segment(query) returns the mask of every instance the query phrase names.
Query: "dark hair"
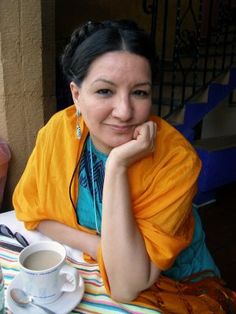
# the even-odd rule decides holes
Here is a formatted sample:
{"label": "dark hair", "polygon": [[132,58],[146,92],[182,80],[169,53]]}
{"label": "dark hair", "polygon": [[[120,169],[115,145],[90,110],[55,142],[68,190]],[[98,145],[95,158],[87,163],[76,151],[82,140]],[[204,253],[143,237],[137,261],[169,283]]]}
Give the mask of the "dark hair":
{"label": "dark hair", "polygon": [[152,72],[154,74],[154,67],[155,52],[154,45],[149,36],[145,31],[138,27],[135,22],[127,20],[122,20],[118,21],[104,21],[100,23],[92,22],[88,22],[75,30],[72,34],[70,42],[65,48],[64,52],[61,58],[63,72],[69,82],[74,81],[79,87],[87,74],[91,63],[98,57],[105,53],[115,51],[127,51],[136,54],[145,58],[149,61]]}

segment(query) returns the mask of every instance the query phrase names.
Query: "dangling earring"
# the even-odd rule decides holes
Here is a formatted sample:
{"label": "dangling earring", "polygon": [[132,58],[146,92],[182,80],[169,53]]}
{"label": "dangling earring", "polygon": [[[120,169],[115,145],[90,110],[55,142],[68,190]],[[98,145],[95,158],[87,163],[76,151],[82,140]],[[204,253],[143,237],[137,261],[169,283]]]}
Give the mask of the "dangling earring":
{"label": "dangling earring", "polygon": [[80,123],[80,113],[79,108],[76,113],[77,117],[76,131],[76,135],[77,139],[81,139],[81,134],[82,136],[81,132]]}

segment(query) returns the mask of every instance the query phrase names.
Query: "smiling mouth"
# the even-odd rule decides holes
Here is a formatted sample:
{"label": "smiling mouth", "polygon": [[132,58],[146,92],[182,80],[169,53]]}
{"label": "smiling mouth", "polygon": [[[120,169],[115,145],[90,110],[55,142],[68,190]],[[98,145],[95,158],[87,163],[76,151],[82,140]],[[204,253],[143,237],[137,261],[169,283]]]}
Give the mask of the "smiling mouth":
{"label": "smiling mouth", "polygon": [[131,131],[134,127],[133,125],[127,125],[123,126],[117,125],[108,125],[111,129],[118,133],[127,133]]}

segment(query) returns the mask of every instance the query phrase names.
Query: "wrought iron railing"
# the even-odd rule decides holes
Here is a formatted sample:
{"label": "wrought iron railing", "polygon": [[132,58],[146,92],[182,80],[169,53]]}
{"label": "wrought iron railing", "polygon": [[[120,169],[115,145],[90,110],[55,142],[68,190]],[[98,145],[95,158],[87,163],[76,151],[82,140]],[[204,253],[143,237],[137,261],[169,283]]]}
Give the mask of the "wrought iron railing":
{"label": "wrought iron railing", "polygon": [[[152,0],[154,1],[143,0],[143,8],[144,12],[151,15],[151,36],[156,45],[159,58],[159,76],[154,89],[154,105],[158,114],[167,118],[180,109],[184,107],[185,103],[195,96],[196,94],[205,89],[210,82],[215,80],[221,75],[229,70],[236,62],[236,0],[175,0]],[[234,96],[231,94],[231,104],[234,103]]]}

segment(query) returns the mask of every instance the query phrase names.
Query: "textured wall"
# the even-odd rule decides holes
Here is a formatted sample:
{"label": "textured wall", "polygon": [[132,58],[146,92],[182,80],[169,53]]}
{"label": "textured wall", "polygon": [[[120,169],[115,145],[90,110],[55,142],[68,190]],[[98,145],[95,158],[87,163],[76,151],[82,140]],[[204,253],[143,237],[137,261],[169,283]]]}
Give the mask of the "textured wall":
{"label": "textured wall", "polygon": [[[12,155],[7,183],[7,191],[4,202],[5,208],[11,206],[10,199],[14,188],[23,170],[34,145],[37,131],[43,125],[49,114],[49,110],[44,108],[44,100],[55,95],[54,84],[51,84],[45,92],[44,77],[49,75],[50,69],[44,70],[45,68],[42,60],[45,53],[43,44],[45,40],[42,33],[43,27],[42,11],[43,5],[47,1],[31,0],[1,0],[0,3],[0,108],[0,136],[6,140],[10,147]],[[49,49],[48,60],[54,60],[53,49]],[[46,42],[52,39],[54,45],[54,38],[49,38],[50,31],[47,35]],[[51,100],[51,108],[56,107]],[[51,72],[54,73],[54,67],[51,66]],[[50,0],[50,5],[54,2]],[[52,73],[51,78],[55,77]],[[54,21],[50,25],[54,25]]]}

